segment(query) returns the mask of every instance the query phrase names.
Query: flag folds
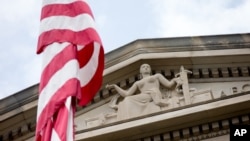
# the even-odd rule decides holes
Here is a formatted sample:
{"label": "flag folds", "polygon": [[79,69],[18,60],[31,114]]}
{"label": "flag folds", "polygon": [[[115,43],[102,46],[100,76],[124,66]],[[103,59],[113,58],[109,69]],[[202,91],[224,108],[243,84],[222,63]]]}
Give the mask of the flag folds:
{"label": "flag folds", "polygon": [[104,52],[101,40],[96,30],[93,15],[90,8],[85,0],[43,0],[41,16],[40,32],[38,41],[37,54],[43,53],[42,71],[39,89],[39,94],[37,114],[36,140],[42,140],[46,141],[51,140],[62,140],[64,141],[73,140],[73,117],[75,109],[75,99],[78,99],[80,105],[87,105],[98,91],[102,83],[102,77],[104,66]]}

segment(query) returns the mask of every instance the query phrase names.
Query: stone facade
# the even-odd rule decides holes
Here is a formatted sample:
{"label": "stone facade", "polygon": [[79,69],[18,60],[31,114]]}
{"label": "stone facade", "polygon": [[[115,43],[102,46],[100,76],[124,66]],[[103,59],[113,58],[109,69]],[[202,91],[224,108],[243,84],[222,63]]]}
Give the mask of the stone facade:
{"label": "stone facade", "polygon": [[[93,100],[85,107],[78,107],[75,119],[76,129],[76,140],[93,141],[105,140],[110,141],[126,141],[130,140],[139,141],[173,141],[178,140],[185,141],[202,140],[206,141],[215,140],[229,140],[229,126],[233,124],[250,124],[250,34],[233,34],[229,35],[221,35],[169,38],[147,39],[137,40],[106,54],[105,57],[105,66],[103,86]],[[36,111],[37,103],[37,84],[0,101],[0,111],[1,115],[0,132],[0,140],[33,140],[35,128]],[[160,105],[154,102],[152,97],[148,102],[155,106],[160,110],[153,110],[125,118],[118,118],[118,112],[125,98],[121,97],[118,89],[107,89],[106,85],[115,84],[125,91],[131,88],[136,83],[142,80],[139,67],[143,64],[149,64],[151,67],[151,76],[163,76],[163,78],[170,81],[176,79],[173,87],[163,87],[164,84],[159,87],[161,98],[169,104],[165,105]],[[136,110],[139,106],[132,106],[128,110]],[[134,94],[141,94],[137,90]],[[147,80],[151,83],[154,80]],[[176,81],[180,79],[180,83]]]}

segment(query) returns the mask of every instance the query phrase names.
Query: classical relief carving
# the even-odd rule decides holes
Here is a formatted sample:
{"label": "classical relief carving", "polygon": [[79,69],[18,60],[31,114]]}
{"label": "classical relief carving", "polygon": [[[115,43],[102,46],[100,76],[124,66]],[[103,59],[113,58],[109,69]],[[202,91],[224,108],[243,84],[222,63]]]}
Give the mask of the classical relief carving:
{"label": "classical relief carving", "polygon": [[227,96],[224,91],[221,91],[221,96],[219,97],[226,97]]}
{"label": "classical relief carving", "polygon": [[186,105],[191,104],[190,89],[189,90],[188,79],[187,74],[191,74],[192,72],[188,70],[185,70],[183,66],[181,66],[180,69],[180,73],[176,74],[176,77],[180,77],[180,79],[178,79],[182,82],[180,83],[178,83],[177,88],[181,88],[180,87],[182,88],[181,92],[183,93],[185,99],[185,103]]}
{"label": "classical relief carving", "polygon": [[84,120],[85,122],[85,126],[89,128],[89,127],[93,127],[102,125],[113,122],[114,121],[116,121],[117,114],[115,113],[102,113],[97,116],[93,118],[86,119]]}
{"label": "classical relief carving", "polygon": [[192,74],[192,72],[188,70],[185,70],[183,66],[182,65],[180,68],[180,73],[176,74],[176,77],[180,77],[179,81],[181,81],[181,83],[177,83],[179,84],[175,87],[177,87],[177,91],[178,93],[183,95],[184,97],[181,99],[184,101],[184,105],[188,105],[190,104],[209,100],[214,99],[211,88],[204,89],[198,90],[195,88],[190,88],[189,85],[188,78],[188,74]]}
{"label": "classical relief carving", "polygon": [[[113,88],[117,91],[120,96],[116,96],[111,100],[111,107],[116,109],[117,107],[117,118],[120,119],[125,119],[138,116],[147,114],[159,111],[161,110],[161,107],[165,107],[169,105],[170,103],[167,98],[163,97],[163,95],[161,91],[160,86],[170,89],[175,86],[179,86],[182,85],[182,80],[179,78],[175,78],[169,81],[161,74],[159,74],[151,75],[151,67],[147,64],[143,64],[140,68],[140,74],[142,78],[142,79],[134,83],[128,90],[124,90],[115,84],[105,86],[109,89]],[[124,99],[116,105],[117,100],[121,96]],[[139,89],[139,93],[135,93],[138,91]]]}
{"label": "classical relief carving", "polygon": [[250,84],[246,84],[242,86],[242,92],[245,92],[250,91]]}
{"label": "classical relief carving", "polygon": [[[174,78],[170,80],[166,79],[162,74],[151,74],[151,67],[147,64],[143,64],[140,68],[140,73],[141,79],[133,83],[131,87],[125,90],[121,88],[115,84],[109,84],[105,87],[108,89],[112,89],[118,93],[112,97],[109,103],[105,107],[113,109],[105,113],[99,113],[99,115],[85,120],[85,124],[87,128],[110,123],[122,120],[140,116],[165,110],[176,108],[187,105],[208,101],[217,98],[225,97],[231,94],[237,94],[243,92],[249,91],[250,87],[249,83],[234,83],[230,82],[224,83],[219,83],[215,82],[211,83],[193,83],[189,84],[188,79],[188,74],[192,73],[191,71],[185,70],[183,66],[180,67],[180,72],[176,74]],[[211,85],[211,88],[207,87]]]}
{"label": "classical relief carving", "polygon": [[232,89],[232,94],[234,94],[238,93],[238,88],[236,87],[232,87],[231,91]]}
{"label": "classical relief carving", "polygon": [[[109,106],[117,111],[117,120],[126,119],[160,111],[187,105],[194,103],[205,101],[209,100],[214,99],[212,92],[210,88],[199,90],[195,88],[189,88],[188,78],[188,74],[192,73],[191,71],[185,70],[183,66],[180,67],[180,72],[171,80],[166,79],[162,74],[151,75],[151,67],[147,64],[143,64],[140,68],[141,79],[134,83],[128,90],[124,90],[115,84],[105,86],[109,89],[114,89],[119,93],[113,97],[110,102]],[[139,91],[139,93],[135,92]]]}
{"label": "classical relief carving", "polygon": [[151,67],[147,64],[143,64],[140,68],[140,73],[141,79],[135,82],[131,87],[126,90],[123,89],[114,84],[109,85],[105,86],[109,89],[112,89],[118,93],[112,97],[109,103],[105,104],[104,108],[105,107],[109,109],[106,112],[100,113],[100,109],[97,110],[98,115],[94,116],[89,116],[89,118],[85,118],[85,127],[88,128],[107,124],[122,120],[157,112],[180,107],[186,105],[208,101],[217,98],[226,97],[233,94],[238,94],[250,91],[250,82],[241,82],[235,83],[231,82],[223,83],[214,82],[210,83],[193,83],[193,82],[189,84],[188,79],[188,74],[192,73],[191,71],[185,70],[183,66],[180,67],[180,72],[171,80],[166,79],[162,74],[151,74]]}
{"label": "classical relief carving", "polygon": [[214,99],[212,91],[210,88],[198,90],[194,88],[192,89],[190,89],[191,101],[191,103],[196,103],[204,101],[208,101],[209,100]]}

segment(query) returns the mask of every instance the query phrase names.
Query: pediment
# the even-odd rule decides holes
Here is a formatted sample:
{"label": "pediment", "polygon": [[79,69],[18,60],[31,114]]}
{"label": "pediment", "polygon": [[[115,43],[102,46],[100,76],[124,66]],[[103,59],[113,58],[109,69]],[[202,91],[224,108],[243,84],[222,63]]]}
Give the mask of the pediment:
{"label": "pediment", "polygon": [[[86,107],[78,107],[75,118],[76,132],[76,140],[92,141],[105,140],[110,141],[145,140],[202,140],[214,137],[229,136],[229,124],[240,124],[244,123],[249,124],[250,104],[250,34],[234,34],[228,35],[203,36],[170,38],[144,39],[134,41],[115,50],[105,54],[105,68],[103,76],[104,78],[102,87],[91,102]],[[129,89],[135,83],[141,80],[140,71],[140,66],[145,63],[150,65],[152,70],[152,75],[160,74],[166,79],[170,81],[177,77],[184,76],[181,80],[186,82],[180,87],[173,86],[168,88],[161,85],[159,89],[162,97],[169,104],[162,106],[156,105],[151,100],[149,105],[158,106],[158,110],[148,110],[151,112],[145,112],[139,113],[134,116],[121,119],[117,117],[118,113],[117,106],[125,99],[120,97],[116,99],[119,94],[115,89],[107,89],[106,84],[116,84],[120,87],[125,90]],[[1,126],[4,130],[1,131],[0,139],[7,140],[16,139],[23,140],[28,139],[33,140],[36,124],[36,115],[38,88],[38,83],[1,101],[0,113],[2,113],[1,120]],[[130,107],[131,110],[138,109],[138,107]],[[140,93],[138,90],[135,95]]]}
{"label": "pediment", "polygon": [[[114,140],[131,139],[132,135],[136,139],[138,135],[143,136],[150,135],[153,129],[156,133],[165,132],[175,129],[174,125],[182,126],[186,127],[201,123],[207,120],[206,116],[208,116],[210,121],[223,119],[233,115],[237,116],[237,107],[242,109],[241,111],[249,112],[250,90],[250,80],[249,76],[250,68],[249,64],[250,56],[249,43],[242,44],[241,40],[245,40],[245,38],[222,37],[212,38],[179,38],[176,44],[177,39],[138,40],[119,49],[109,53],[107,55],[103,86],[100,92],[88,106],[78,111],[76,119],[78,135],[78,139],[93,140],[104,137],[108,140]],[[149,64],[152,69],[152,75],[160,74],[170,81],[177,77],[181,77],[183,85],[178,90],[174,86],[170,88],[165,88],[161,86],[160,89],[163,99],[168,102],[168,106],[156,106],[160,107],[154,111],[138,113],[137,115],[124,118],[119,118],[119,106],[127,106],[120,104],[125,99],[118,96],[119,94],[116,90],[104,88],[108,84],[116,84],[124,90],[128,90],[135,83],[140,80],[140,66],[145,63]],[[135,110],[139,108],[130,104],[128,109]],[[135,95],[141,93],[136,91]],[[151,105],[155,105],[151,100]],[[162,129],[162,131],[157,130]]]}

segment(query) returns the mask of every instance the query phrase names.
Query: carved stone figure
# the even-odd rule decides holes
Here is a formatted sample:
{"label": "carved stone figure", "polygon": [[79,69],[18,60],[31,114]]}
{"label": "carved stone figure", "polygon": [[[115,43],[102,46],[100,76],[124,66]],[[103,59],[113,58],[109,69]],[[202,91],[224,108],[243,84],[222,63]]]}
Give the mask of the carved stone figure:
{"label": "carved stone figure", "polygon": [[180,73],[176,74],[176,78],[177,77],[179,76],[181,81],[183,81],[176,86],[178,88],[179,88],[181,84],[182,86],[182,91],[184,95],[185,99],[185,103],[186,105],[191,104],[191,100],[189,91],[190,91],[188,83],[188,79],[187,75],[188,73],[191,74],[192,72],[188,70],[185,70],[183,66],[181,66],[180,69]]}
{"label": "carved stone figure", "polygon": [[[140,71],[142,79],[134,83],[128,90],[124,90],[115,84],[105,86],[109,89],[114,88],[119,94],[121,96],[124,98],[118,105],[117,118],[120,119],[125,119],[155,112],[160,111],[162,106],[166,106],[169,104],[167,100],[168,99],[163,99],[160,89],[160,85],[161,85],[167,88],[171,88],[177,84],[177,87],[181,82],[179,78],[175,78],[170,81],[165,78],[162,74],[159,74],[151,75],[151,69],[150,65],[146,64],[142,64],[140,68]],[[136,93],[139,89],[140,93],[136,94]],[[117,100],[117,95],[116,98]]]}
{"label": "carved stone figure", "polygon": [[[100,107],[99,108],[96,113],[100,113],[100,111],[104,111],[105,107],[109,109],[107,112],[104,112],[97,116],[89,118],[85,120],[85,124],[87,128],[97,126],[135,117],[137,117],[148,114],[152,113],[156,113],[160,111],[166,111],[172,109],[184,107],[191,104],[195,104],[203,102],[207,102],[214,99],[224,97],[231,91],[231,94],[237,94],[250,91],[250,83],[242,82],[237,84],[230,82],[227,84],[223,83],[223,84],[217,82],[213,83],[193,83],[189,84],[188,79],[188,74],[192,73],[191,71],[187,70],[181,65],[179,73],[175,74],[175,78],[171,80],[166,79],[163,75],[159,74],[151,75],[151,67],[147,64],[143,64],[140,68],[140,79],[136,82],[129,88],[125,90],[114,84],[109,85],[105,86],[109,89],[113,88],[119,93],[113,96],[110,102]],[[213,87],[207,87],[208,85]],[[237,88],[242,88],[242,90],[240,89]]]}

